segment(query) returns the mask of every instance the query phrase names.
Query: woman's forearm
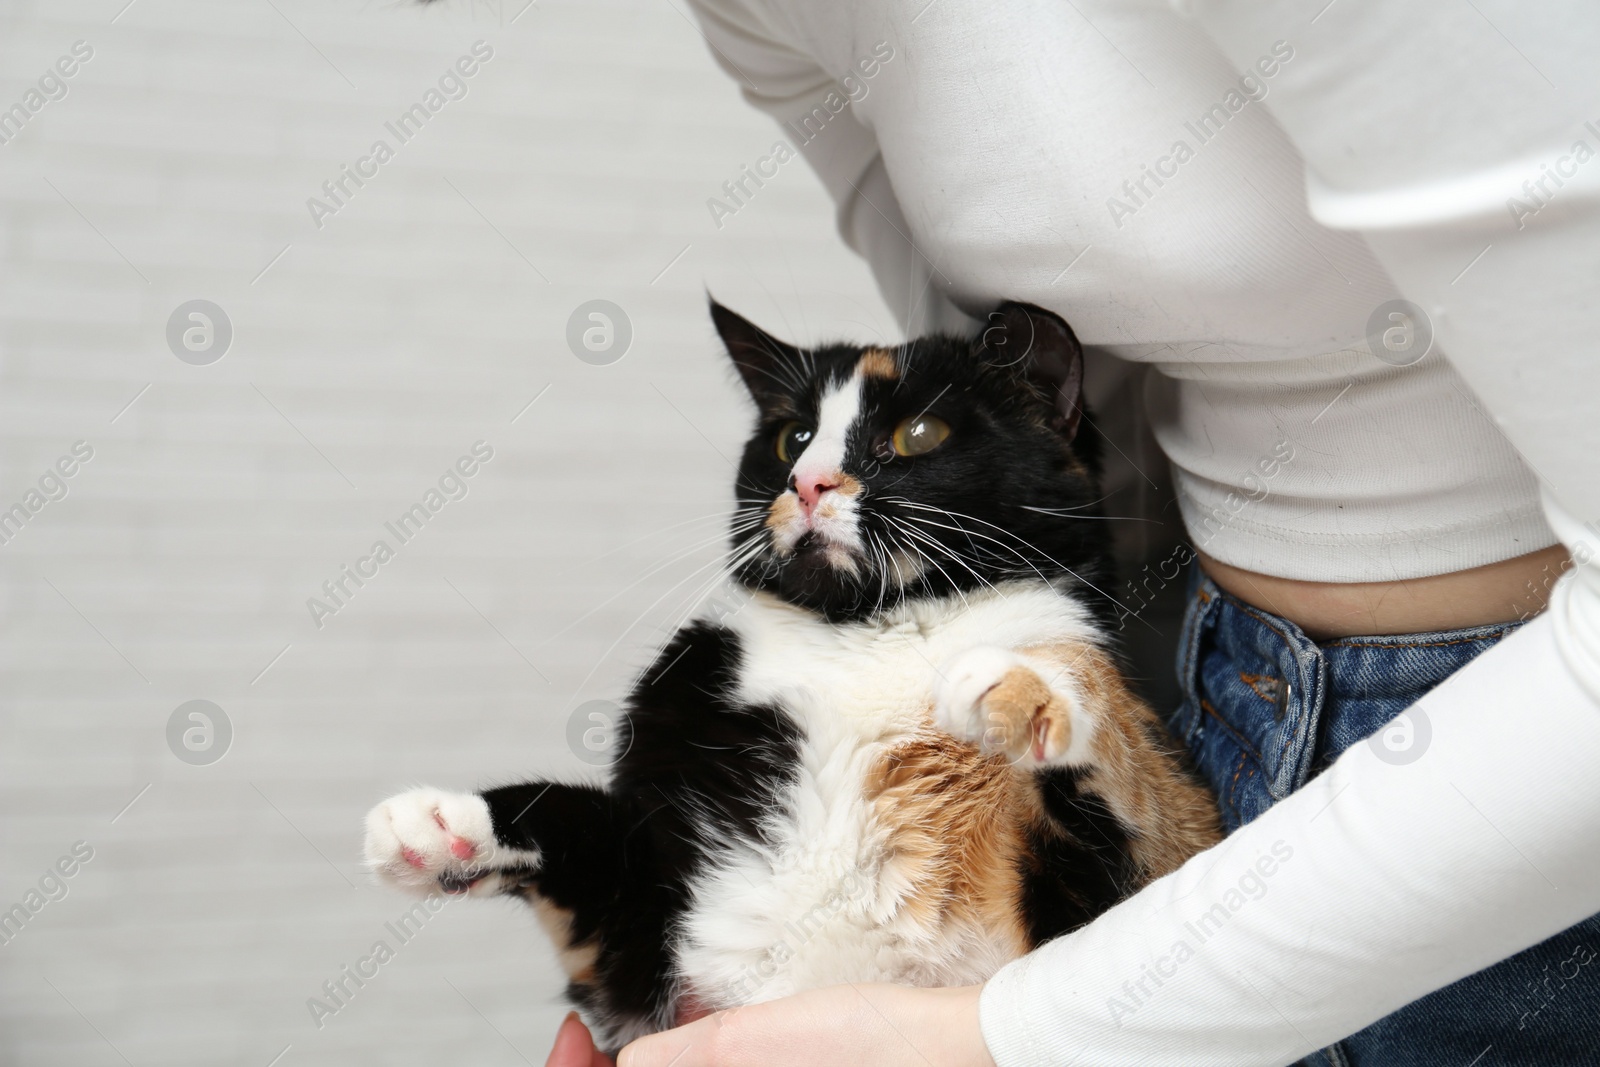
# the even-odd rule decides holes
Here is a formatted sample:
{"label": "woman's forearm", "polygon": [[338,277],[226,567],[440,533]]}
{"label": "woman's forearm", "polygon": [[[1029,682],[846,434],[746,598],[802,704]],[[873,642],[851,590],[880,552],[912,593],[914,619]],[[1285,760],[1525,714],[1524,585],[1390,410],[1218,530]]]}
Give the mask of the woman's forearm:
{"label": "woman's forearm", "polygon": [[984,1035],[1000,1067],[1047,1064],[1278,1067],[1353,1032],[1410,1001],[1562,930],[1600,909],[1600,776],[1600,706],[1566,669],[1549,619],[1540,619],[1479,658],[1418,705],[1430,736],[1421,758],[1401,765],[1382,760],[1370,744],[1356,745],[1321,776],[1213,849],[1077,932],[1004,969],[986,988],[981,1003]]}

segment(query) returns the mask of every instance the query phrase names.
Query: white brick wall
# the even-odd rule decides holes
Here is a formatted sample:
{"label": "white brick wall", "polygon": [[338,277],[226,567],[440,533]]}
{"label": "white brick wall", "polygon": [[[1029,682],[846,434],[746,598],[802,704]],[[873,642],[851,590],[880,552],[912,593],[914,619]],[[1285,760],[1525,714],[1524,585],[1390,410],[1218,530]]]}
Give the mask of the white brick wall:
{"label": "white brick wall", "polygon": [[[747,416],[704,316],[704,288],[801,341],[829,334],[892,338],[894,328],[865,271],[836,241],[825,196],[804,167],[790,166],[718,232],[704,200],[774,139],[767,121],[744,107],[674,0],[541,0],[534,6],[456,0],[432,9],[348,0],[135,0],[13,0],[0,9],[0,107],[8,107],[80,38],[95,54],[0,152],[0,508],[11,506],[80,438],[95,455],[0,553],[0,909],[11,907],[79,839],[96,854],[0,953],[0,1064],[226,1064],[331,1064],[541,1064],[560,1012],[555,962],[530,917],[508,901],[451,904],[320,1031],[304,1002],[402,911],[403,898],[369,885],[358,863],[360,817],[377,798],[415,782],[474,787],[532,773],[589,774],[564,746],[566,713],[586,698],[617,695],[693,585],[673,586],[713,558],[731,470]],[[304,603],[479,438],[496,450],[469,488],[319,631]],[[305,203],[480,38],[495,57],[319,231]],[[580,363],[563,340],[570,311],[597,296],[625,307],[636,335],[626,359],[608,368]],[[180,363],[164,342],[167,315],[193,297],[221,304],[235,327],[231,351],[211,367]],[[165,746],[167,716],[194,697],[218,702],[235,725],[231,751],[213,766],[184,765]]]}

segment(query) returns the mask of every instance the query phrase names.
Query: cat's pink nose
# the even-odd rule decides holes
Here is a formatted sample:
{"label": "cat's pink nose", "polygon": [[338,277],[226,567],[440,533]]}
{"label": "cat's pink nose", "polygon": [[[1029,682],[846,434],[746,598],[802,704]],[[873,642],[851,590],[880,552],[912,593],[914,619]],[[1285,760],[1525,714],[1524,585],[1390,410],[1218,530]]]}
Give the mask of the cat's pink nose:
{"label": "cat's pink nose", "polygon": [[809,472],[804,474],[796,473],[793,479],[795,491],[799,498],[804,513],[808,518],[817,506],[823,494],[840,486],[837,472]]}

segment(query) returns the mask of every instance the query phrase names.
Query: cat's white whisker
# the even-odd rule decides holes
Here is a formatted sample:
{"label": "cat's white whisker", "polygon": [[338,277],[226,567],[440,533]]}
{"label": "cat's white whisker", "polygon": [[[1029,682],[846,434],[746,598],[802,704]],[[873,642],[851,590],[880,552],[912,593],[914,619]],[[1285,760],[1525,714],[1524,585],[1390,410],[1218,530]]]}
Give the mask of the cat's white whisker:
{"label": "cat's white whisker", "polygon": [[[1072,568],[1055,559],[1032,543],[1001,526],[973,516],[951,510],[907,502],[906,506],[939,512],[957,521],[963,518],[978,522],[1001,532],[1024,546],[1038,553],[1042,558],[1063,571],[1128,614],[1138,618],[1137,614],[1103,590],[1099,588]],[[1155,629],[1148,621],[1141,618],[1141,622],[1154,631]],[[1038,573],[1036,566],[1034,571]],[[1044,577],[1041,572],[1040,577]]]}
{"label": "cat's white whisker", "polygon": [[[905,515],[906,520],[961,533],[969,539],[976,537],[992,542],[1008,552],[1029,569],[1042,581],[1050,581],[1026,555],[996,538],[980,532],[971,530],[959,525],[952,525],[913,515]],[[938,512],[944,514],[951,514],[943,509],[927,508],[926,510]]]}
{"label": "cat's white whisker", "polygon": [[1105,516],[1071,515],[1066,513],[1076,509],[1048,509],[1025,505],[1017,505],[1020,509],[1053,517],[1064,518],[1074,521],[1136,521],[1164,525],[1158,520],[1148,518],[1131,516]]}
{"label": "cat's white whisker", "polygon": [[[606,606],[618,599],[655,575],[696,554],[712,548],[725,540],[729,532],[724,530],[684,548],[657,564],[653,565],[640,575],[605,599],[598,602],[569,623],[545,637],[535,647],[542,648],[573,629]],[[741,532],[735,527],[734,533]]]}
{"label": "cat's white whisker", "polygon": [[624,629],[599,658],[580,684],[576,688],[580,691],[585,687],[606,660],[626,636],[630,633],[664,600],[682,585],[707,569],[722,562],[720,557],[697,568],[688,575],[676,582],[648,606]]}
{"label": "cat's white whisker", "polygon": [[908,526],[900,526],[905,533],[938,549],[955,562],[967,569],[977,581],[1000,594],[1005,595],[958,553],[931,536]]}

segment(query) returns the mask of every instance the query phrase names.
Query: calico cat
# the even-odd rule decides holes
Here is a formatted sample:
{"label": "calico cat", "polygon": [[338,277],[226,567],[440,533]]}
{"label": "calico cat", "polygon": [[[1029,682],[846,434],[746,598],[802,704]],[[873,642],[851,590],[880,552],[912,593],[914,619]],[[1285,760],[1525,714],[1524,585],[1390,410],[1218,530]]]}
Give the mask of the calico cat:
{"label": "calico cat", "polygon": [[366,858],[379,875],[410,890],[519,895],[534,906],[570,976],[569,995],[613,1048],[701,1013],[845,981],[947,986],[977,983],[1036,945],[1073,929],[1221,838],[1215,800],[1182,766],[1162,725],[1121,678],[1111,642],[1109,539],[1098,511],[1099,440],[1083,409],[1083,353],[1066,322],[1039,307],[1005,303],[979,338],[927,337],[892,349],[835,345],[802,351],[713,302],[712,318],[760,414],[738,470],[729,567],[748,598],[737,611],[683,626],[633,685],[608,785],[531,782],[469,793],[416,789],[379,804],[366,818]]}

